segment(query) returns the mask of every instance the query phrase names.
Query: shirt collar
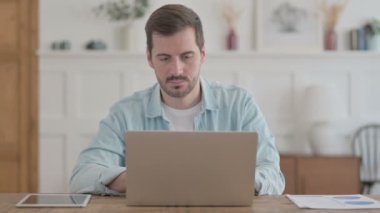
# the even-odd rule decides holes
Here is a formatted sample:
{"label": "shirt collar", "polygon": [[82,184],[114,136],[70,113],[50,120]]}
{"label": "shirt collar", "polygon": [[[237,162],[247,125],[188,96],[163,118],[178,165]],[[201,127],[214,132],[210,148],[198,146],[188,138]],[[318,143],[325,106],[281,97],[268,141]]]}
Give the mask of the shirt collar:
{"label": "shirt collar", "polygon": [[147,107],[147,112],[146,116],[149,117],[153,118],[156,117],[163,116],[163,109],[161,100],[160,87],[159,83],[156,83],[153,87],[149,97],[148,98],[146,105]]}
{"label": "shirt collar", "polygon": [[203,104],[202,107],[202,111],[207,110],[214,110],[218,109],[218,107],[216,99],[211,89],[210,82],[205,79],[201,77],[200,79],[201,79],[202,96],[202,100]]}
{"label": "shirt collar", "polygon": [[[163,108],[162,104],[163,104],[161,100],[160,87],[159,83],[156,83],[153,87],[149,98],[148,96],[147,105],[147,114],[146,116],[151,118],[163,116]],[[211,90],[210,83],[205,79],[201,77],[200,77],[202,93],[202,107],[201,111],[208,110],[214,110],[218,109],[215,96],[213,95]]]}

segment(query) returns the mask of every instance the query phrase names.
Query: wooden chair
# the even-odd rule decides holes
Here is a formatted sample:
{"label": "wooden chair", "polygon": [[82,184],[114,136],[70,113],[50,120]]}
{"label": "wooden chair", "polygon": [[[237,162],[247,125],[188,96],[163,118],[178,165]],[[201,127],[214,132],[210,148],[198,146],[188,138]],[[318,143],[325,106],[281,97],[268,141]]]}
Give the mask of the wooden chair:
{"label": "wooden chair", "polygon": [[380,183],[380,124],[369,124],[359,128],[354,134],[352,143],[354,155],[361,157],[361,163],[360,174],[362,185],[362,194],[370,194],[372,186],[376,183]]}

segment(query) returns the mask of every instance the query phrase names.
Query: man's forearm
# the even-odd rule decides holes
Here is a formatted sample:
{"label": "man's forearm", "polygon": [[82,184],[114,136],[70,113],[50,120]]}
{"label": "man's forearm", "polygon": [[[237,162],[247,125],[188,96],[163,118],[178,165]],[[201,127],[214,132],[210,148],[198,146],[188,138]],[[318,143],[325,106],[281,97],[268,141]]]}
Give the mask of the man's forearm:
{"label": "man's forearm", "polygon": [[126,191],[126,177],[127,179],[126,171],[124,171],[118,176],[109,184],[106,186],[110,189],[114,191],[120,192],[121,193],[125,193]]}
{"label": "man's forearm", "polygon": [[257,191],[259,195],[279,195],[283,193],[285,186],[285,181],[282,173],[274,167],[272,166],[260,166],[260,168],[256,167],[256,176],[255,174],[256,180],[256,191]]}

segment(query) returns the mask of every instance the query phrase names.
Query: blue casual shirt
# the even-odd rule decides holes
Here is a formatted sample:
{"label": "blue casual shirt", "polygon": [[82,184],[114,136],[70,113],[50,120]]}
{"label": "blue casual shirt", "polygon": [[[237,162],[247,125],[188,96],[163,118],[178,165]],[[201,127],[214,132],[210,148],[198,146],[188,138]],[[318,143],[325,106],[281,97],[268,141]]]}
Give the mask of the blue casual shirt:
{"label": "blue casual shirt", "polygon": [[[77,193],[112,194],[119,194],[106,186],[121,173],[127,169],[125,162],[125,135],[128,130],[170,130],[170,122],[165,116],[160,94],[160,87],[158,83],[150,88],[136,93],[117,102],[111,109],[107,117],[100,122],[98,133],[88,147],[82,151],[72,174],[70,181],[71,191]],[[255,189],[259,195],[270,194],[282,194],[285,180],[279,166],[279,155],[274,138],[267,125],[262,113],[251,95],[245,90],[236,86],[226,85],[216,82],[212,82],[201,78],[202,98],[202,104],[200,112],[194,119],[195,131],[254,131],[258,133],[259,137],[257,156],[255,182]]]}

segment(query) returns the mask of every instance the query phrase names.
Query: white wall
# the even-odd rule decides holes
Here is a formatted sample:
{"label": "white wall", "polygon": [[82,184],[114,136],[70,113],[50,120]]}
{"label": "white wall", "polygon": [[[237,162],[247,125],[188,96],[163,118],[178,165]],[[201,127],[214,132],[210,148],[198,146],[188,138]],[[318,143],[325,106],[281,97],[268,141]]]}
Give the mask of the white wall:
{"label": "white wall", "polygon": [[[334,123],[337,137],[332,140],[324,140],[325,147],[336,153],[350,153],[350,137],[355,129],[364,123],[380,121],[380,101],[377,97],[380,92],[380,54],[366,53],[351,53],[331,54],[327,53],[313,54],[269,54],[247,53],[216,53],[207,55],[207,60],[202,69],[203,77],[237,85],[245,88],[252,93],[260,106],[276,139],[276,144],[280,153],[311,154],[308,137],[309,124],[305,122],[303,111],[305,107],[304,100],[305,90],[308,86],[316,84],[334,85],[337,89],[343,104],[342,111],[347,112],[345,118]],[[151,85],[156,81],[155,77],[146,62],[144,54],[112,53],[47,53],[40,53],[40,110],[40,192],[67,192],[70,175],[80,151],[90,143],[92,137],[96,134],[99,121],[105,117],[111,105],[119,99]],[[333,147],[337,145],[338,149]]]}
{"label": "white wall", "polygon": [[[85,43],[92,39],[101,39],[107,42],[111,49],[117,49],[120,35],[119,31],[123,23],[113,23],[109,22],[104,18],[96,17],[91,9],[105,0],[40,0],[40,41],[41,49],[48,49],[51,42],[55,40],[66,39],[72,42],[73,49],[82,49]],[[151,0],[151,7],[149,13],[165,3],[182,3],[194,9],[200,16],[203,22],[206,41],[206,48],[212,52],[224,49],[224,39],[226,32],[226,25],[221,15],[220,4],[221,0]],[[353,28],[359,27],[367,20],[373,17],[380,18],[380,14],[377,9],[380,8],[380,1],[376,0],[351,0],[342,17],[337,29],[340,37],[339,44],[340,49],[347,49],[347,31]],[[253,20],[255,19],[254,6],[255,8],[254,0],[234,0],[233,2],[237,8],[243,9],[243,13],[238,23],[237,29],[240,41],[239,44],[241,50],[250,50],[253,46]],[[145,47],[144,25],[148,15],[137,21],[133,27],[137,51],[143,52]],[[331,2],[335,0],[327,0]]]}

